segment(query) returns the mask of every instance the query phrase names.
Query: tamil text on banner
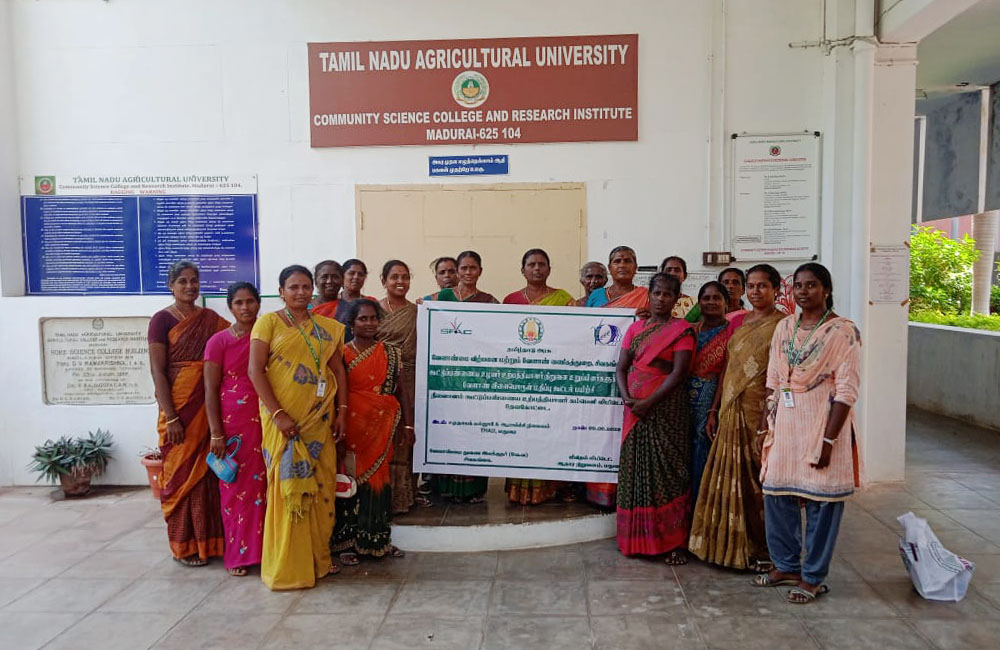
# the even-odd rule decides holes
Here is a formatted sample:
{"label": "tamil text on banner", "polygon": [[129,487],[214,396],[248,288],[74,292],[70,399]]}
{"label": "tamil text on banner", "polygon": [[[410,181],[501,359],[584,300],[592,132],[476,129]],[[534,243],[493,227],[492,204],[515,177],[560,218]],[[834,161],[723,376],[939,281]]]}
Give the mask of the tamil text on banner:
{"label": "tamil text on banner", "polygon": [[634,141],[638,139],[638,34],[614,35],[417,41],[313,43],[308,44],[310,97],[311,142],[313,147],[376,145],[598,141]]}
{"label": "tamil text on banner", "polygon": [[636,316],[629,310],[426,302],[419,310],[414,465],[414,472],[607,482],[617,482],[623,408],[614,375],[624,333]]}

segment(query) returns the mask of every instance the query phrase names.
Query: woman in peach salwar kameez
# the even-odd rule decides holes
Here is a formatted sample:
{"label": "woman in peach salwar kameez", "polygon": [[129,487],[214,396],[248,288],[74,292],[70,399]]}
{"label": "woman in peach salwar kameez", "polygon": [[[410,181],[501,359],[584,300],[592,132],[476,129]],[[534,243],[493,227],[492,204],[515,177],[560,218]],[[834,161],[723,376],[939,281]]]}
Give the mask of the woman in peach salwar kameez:
{"label": "woman in peach salwar kameez", "polygon": [[[861,471],[852,413],[859,389],[860,335],[854,323],[833,313],[832,283],[828,269],[814,262],[799,266],[794,275],[793,294],[802,314],[788,316],[777,325],[772,339],[767,376],[769,428],[763,444],[761,477],[763,485],[767,544],[775,569],[756,578],[757,586],[794,585],[786,599],[793,604],[806,604],[830,589],[822,582],[827,577],[845,501],[859,484]],[[800,504],[805,505],[806,529],[803,540]]]}

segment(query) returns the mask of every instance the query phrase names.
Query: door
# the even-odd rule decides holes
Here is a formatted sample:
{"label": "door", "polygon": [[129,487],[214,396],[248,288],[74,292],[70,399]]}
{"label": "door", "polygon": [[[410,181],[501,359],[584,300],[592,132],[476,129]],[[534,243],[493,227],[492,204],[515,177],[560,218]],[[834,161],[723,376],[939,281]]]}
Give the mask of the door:
{"label": "door", "polygon": [[550,256],[552,267],[549,285],[580,295],[579,270],[586,259],[586,190],[583,184],[540,184],[373,186],[356,186],[358,257],[368,263],[370,276],[364,292],[375,295],[384,295],[377,279],[383,263],[390,259],[401,259],[410,266],[413,276],[410,298],[414,300],[437,290],[430,264],[439,256],[456,256],[461,251],[471,249],[482,255],[484,271],[478,287],[502,300],[505,295],[524,286],[525,282],[520,273],[521,255],[530,248],[543,248]]}

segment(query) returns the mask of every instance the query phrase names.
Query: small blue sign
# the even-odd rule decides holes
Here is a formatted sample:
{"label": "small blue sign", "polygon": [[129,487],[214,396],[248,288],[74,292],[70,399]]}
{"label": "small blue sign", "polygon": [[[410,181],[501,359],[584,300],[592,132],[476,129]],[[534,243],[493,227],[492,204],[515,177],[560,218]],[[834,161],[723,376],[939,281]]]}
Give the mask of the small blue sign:
{"label": "small blue sign", "polygon": [[469,155],[467,156],[429,156],[429,176],[504,175],[509,173],[509,155]]}

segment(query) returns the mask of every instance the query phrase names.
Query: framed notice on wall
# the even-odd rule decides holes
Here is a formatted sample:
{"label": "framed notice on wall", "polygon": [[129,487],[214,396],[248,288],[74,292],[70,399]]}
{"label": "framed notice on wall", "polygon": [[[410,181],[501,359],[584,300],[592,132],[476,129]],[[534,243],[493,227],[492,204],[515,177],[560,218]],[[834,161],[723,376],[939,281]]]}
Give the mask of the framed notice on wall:
{"label": "framed notice on wall", "polygon": [[552,37],[412,41],[308,43],[311,143],[313,147],[595,141],[634,141],[638,139],[638,34]]}
{"label": "framed notice on wall", "polygon": [[736,261],[783,260],[808,260],[817,258],[819,242],[820,186],[820,156],[821,138],[819,132],[781,135],[733,135],[731,250]]}
{"label": "framed notice on wall", "polygon": [[153,176],[105,176],[64,175],[21,177],[22,240],[27,294],[32,295],[99,295],[168,293],[167,270],[174,261],[189,259],[199,266],[202,293],[224,293],[231,282],[248,281],[259,285],[259,269],[256,176],[204,175]]}

